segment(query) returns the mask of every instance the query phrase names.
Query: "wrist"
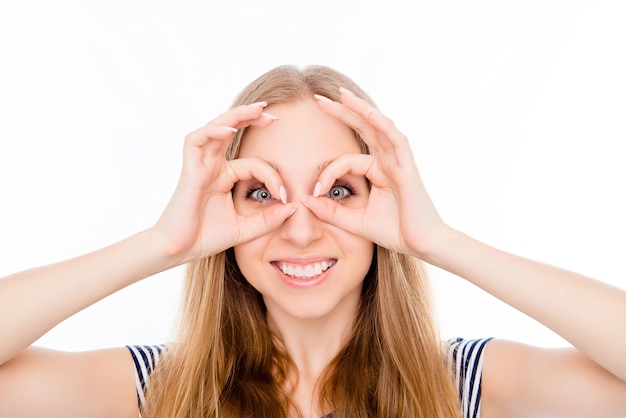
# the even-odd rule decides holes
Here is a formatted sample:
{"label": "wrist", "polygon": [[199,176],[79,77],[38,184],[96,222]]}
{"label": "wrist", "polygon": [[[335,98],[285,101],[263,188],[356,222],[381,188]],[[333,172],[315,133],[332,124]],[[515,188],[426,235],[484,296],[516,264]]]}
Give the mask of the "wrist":
{"label": "wrist", "polygon": [[186,262],[185,255],[180,249],[174,246],[163,232],[158,228],[154,226],[140,232],[135,236],[138,241],[138,245],[141,246],[140,253],[145,255],[150,260],[149,263],[153,265],[154,273],[158,273],[181,265]]}
{"label": "wrist", "polygon": [[462,242],[467,236],[461,232],[445,224],[443,224],[433,236],[430,240],[426,240],[427,244],[422,246],[417,253],[417,257],[434,266],[443,267],[454,252],[456,248],[460,246]]}

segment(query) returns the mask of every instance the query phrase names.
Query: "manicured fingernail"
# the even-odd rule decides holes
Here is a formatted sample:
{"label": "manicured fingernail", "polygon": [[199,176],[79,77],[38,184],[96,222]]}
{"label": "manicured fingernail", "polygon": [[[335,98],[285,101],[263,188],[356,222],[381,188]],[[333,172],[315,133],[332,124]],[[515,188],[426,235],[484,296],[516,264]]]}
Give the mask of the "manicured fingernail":
{"label": "manicured fingernail", "polygon": [[332,100],[325,96],[320,95],[318,94],[314,94],[314,97],[319,100],[325,102],[333,102]]}
{"label": "manicured fingernail", "polygon": [[354,93],[347,89],[343,87],[340,87],[339,89],[341,93],[355,97],[357,96]]}
{"label": "manicured fingernail", "polygon": [[256,102],[249,105],[250,106],[256,106],[265,107],[267,106],[267,102],[265,101],[259,101],[261,102]]}
{"label": "manicured fingernail", "polygon": [[220,128],[234,133],[238,131],[238,129],[234,128],[235,127],[225,126],[219,126]]}
{"label": "manicured fingernail", "polygon": [[278,118],[278,117],[274,115],[267,112],[264,112],[261,114],[268,118],[273,120],[277,120]]}
{"label": "manicured fingernail", "polygon": [[287,199],[286,190],[282,184],[279,189],[279,193],[282,203],[285,204],[287,203]]}
{"label": "manicured fingernail", "polygon": [[321,183],[317,181],[314,187],[313,196],[315,197],[319,197],[319,195],[321,187]]}

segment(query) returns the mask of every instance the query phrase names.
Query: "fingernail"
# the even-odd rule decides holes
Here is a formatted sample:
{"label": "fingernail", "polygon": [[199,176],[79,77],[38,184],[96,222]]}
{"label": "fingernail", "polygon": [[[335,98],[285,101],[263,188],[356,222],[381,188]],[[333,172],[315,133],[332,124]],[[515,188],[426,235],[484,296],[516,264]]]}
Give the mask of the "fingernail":
{"label": "fingernail", "polygon": [[325,96],[320,95],[318,94],[314,94],[314,97],[319,100],[325,102],[333,102],[332,100]]}
{"label": "fingernail", "polygon": [[278,117],[274,115],[267,112],[264,112],[261,114],[268,118],[273,120],[277,120],[278,118]]}
{"label": "fingernail", "polygon": [[267,102],[265,101],[259,101],[261,102],[256,102],[249,105],[250,106],[256,106],[265,107],[267,106]]}
{"label": "fingernail", "polygon": [[220,128],[234,133],[238,131],[238,129],[234,128],[235,127],[225,126],[219,126]]}
{"label": "fingernail", "polygon": [[282,203],[285,204],[287,203],[287,199],[286,190],[282,184],[279,189],[279,193]]}
{"label": "fingernail", "polygon": [[314,187],[313,196],[315,197],[319,197],[319,195],[321,187],[321,183],[317,181]]}
{"label": "fingernail", "polygon": [[341,93],[355,97],[357,97],[354,93],[347,89],[343,87],[340,87],[339,89]]}

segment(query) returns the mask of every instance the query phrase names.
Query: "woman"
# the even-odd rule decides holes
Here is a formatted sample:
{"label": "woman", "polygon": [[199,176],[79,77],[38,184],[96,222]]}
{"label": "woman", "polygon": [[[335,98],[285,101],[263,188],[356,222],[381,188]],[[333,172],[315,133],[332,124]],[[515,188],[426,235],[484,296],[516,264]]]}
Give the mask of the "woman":
{"label": "woman", "polygon": [[[182,175],[171,201],[154,226],[114,245],[76,259],[11,276],[0,282],[0,417],[136,417],[139,411],[146,417],[322,417],[396,417],[517,416],[611,417],[626,416],[626,364],[622,355],[626,346],[626,333],[622,332],[626,311],[626,292],[581,276],[499,251],[454,230],[441,219],[422,184],[406,138],[378,111],[364,92],[345,76],[325,67],[279,67],[260,77],[241,93],[231,110],[186,137]],[[27,347],[57,323],[117,290],[160,271],[189,262],[178,339],[162,347],[132,347],[84,353],[63,353]],[[576,347],[568,350],[547,350],[499,340],[440,341],[431,314],[428,285],[420,260],[447,270],[471,282],[555,330]]]}

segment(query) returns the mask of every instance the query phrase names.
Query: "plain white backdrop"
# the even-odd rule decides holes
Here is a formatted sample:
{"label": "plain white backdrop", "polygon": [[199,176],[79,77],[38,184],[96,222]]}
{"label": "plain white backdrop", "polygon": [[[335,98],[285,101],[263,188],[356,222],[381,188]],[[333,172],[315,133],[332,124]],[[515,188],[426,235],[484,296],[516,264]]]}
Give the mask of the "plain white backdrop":
{"label": "plain white backdrop", "polygon": [[[0,276],[93,251],[152,225],[167,202],[179,175],[183,136],[227,109],[237,92],[264,71],[281,64],[324,64],[342,71],[361,84],[410,139],[425,182],[445,221],[471,235],[504,250],[580,272],[626,289],[626,220],[624,145],[626,134],[626,3],[619,1],[319,1],[315,2],[265,1],[20,1],[0,0]],[[58,349],[79,350],[139,343],[161,343],[170,336],[184,270],[179,267],[129,287],[62,323],[37,343]],[[454,276],[434,268],[431,272],[443,336],[508,338],[541,346],[561,346],[568,343],[541,325]]]}

